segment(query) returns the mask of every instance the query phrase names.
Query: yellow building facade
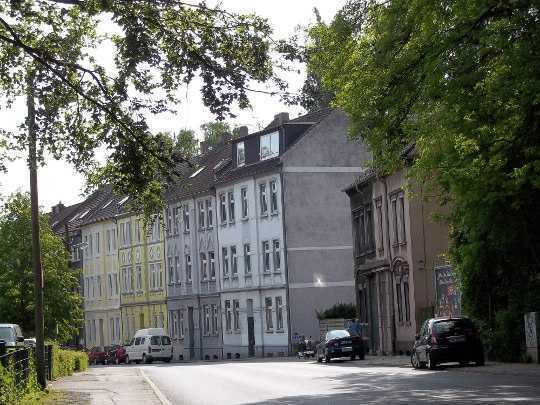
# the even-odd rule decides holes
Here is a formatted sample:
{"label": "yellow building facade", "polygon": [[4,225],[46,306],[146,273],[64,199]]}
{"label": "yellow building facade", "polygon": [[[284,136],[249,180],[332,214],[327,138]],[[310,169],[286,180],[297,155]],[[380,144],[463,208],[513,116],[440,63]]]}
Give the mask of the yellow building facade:
{"label": "yellow building facade", "polygon": [[118,238],[118,261],[120,289],[120,308],[122,323],[122,338],[124,342],[130,341],[137,330],[150,327],[160,327],[167,328],[166,287],[164,253],[164,235],[159,219],[147,225],[140,215],[132,214],[126,214],[117,218],[116,226]]}

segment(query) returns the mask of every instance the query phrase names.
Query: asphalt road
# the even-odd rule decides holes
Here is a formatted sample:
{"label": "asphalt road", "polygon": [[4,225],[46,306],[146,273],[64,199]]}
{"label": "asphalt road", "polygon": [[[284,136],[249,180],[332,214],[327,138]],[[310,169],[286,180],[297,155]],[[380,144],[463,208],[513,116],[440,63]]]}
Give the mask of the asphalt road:
{"label": "asphalt road", "polygon": [[540,380],[537,375],[496,374],[468,368],[446,367],[436,371],[420,370],[404,367],[369,365],[361,361],[324,364],[301,361],[252,361],[241,362],[176,364],[163,365],[159,364],[139,366],[171,404],[365,404],[480,404],[523,403],[540,404]]}

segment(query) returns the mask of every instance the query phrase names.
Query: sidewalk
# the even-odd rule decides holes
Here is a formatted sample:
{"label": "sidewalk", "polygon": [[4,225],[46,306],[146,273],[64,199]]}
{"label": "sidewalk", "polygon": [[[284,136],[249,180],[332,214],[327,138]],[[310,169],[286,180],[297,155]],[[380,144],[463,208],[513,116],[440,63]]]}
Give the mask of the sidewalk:
{"label": "sidewalk", "polygon": [[103,373],[103,367],[91,367],[85,372],[76,374],[51,383],[49,387],[54,390],[60,391],[66,394],[66,404],[89,405],[135,405],[139,404],[150,405],[162,405],[163,403],[157,396],[140,369],[133,367],[107,367],[107,373]]}

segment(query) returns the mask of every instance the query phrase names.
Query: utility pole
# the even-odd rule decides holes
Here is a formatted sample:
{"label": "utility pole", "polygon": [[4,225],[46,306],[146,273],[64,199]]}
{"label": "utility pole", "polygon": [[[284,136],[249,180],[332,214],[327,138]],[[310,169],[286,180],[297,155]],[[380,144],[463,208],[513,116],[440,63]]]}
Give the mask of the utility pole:
{"label": "utility pole", "polygon": [[44,284],[41,259],[39,216],[37,178],[37,159],[36,152],[37,144],[35,128],[35,93],[34,82],[35,74],[32,69],[28,74],[27,79],[27,108],[28,112],[27,121],[28,128],[29,150],[30,187],[31,201],[32,244],[32,262],[34,275],[35,303],[35,325],[36,347],[36,365],[38,382],[44,389],[46,386],[45,359],[44,332],[43,292]]}

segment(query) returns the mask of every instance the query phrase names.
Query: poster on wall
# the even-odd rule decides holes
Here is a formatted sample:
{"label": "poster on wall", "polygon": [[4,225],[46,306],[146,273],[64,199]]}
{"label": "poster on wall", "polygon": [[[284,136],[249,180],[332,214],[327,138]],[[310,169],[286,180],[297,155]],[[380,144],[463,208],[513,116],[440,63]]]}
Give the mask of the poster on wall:
{"label": "poster on wall", "polygon": [[446,266],[435,267],[436,306],[435,311],[436,316],[442,317],[461,316],[461,308],[460,295],[453,267],[449,265],[444,265]]}

